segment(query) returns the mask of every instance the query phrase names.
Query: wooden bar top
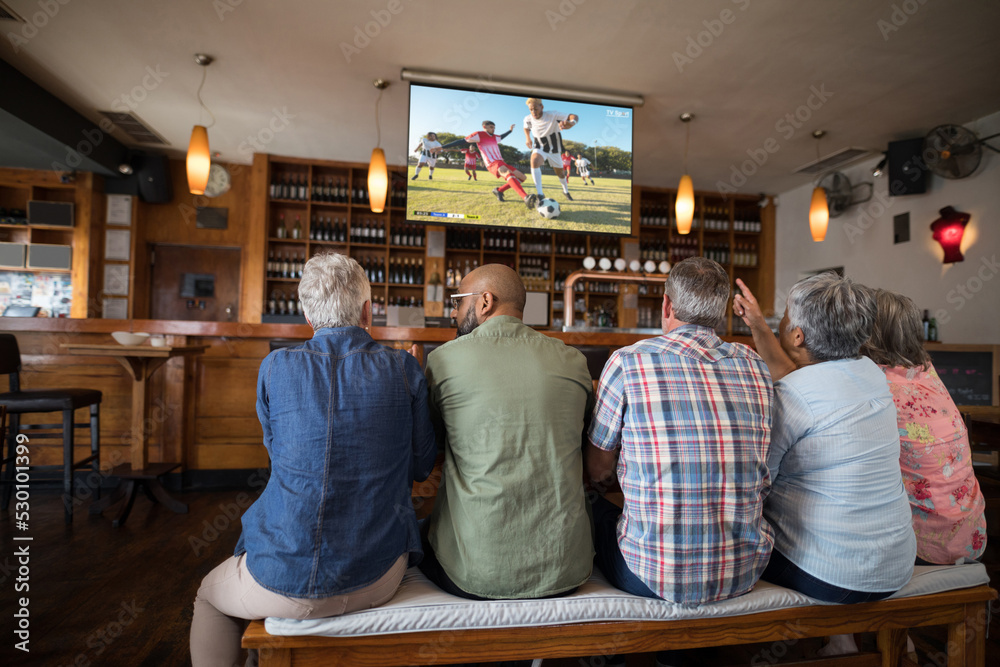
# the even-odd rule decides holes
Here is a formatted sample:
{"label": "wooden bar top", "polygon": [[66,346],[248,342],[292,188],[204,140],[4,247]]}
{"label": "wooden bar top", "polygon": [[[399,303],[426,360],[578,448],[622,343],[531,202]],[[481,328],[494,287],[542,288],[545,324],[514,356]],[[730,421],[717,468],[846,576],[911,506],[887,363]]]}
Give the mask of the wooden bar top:
{"label": "wooden bar top", "polygon": [[[314,332],[308,324],[291,324],[149,320],[76,319],[68,318],[0,318],[0,331],[14,332],[109,334],[115,331],[127,331],[179,336],[251,339],[309,339]],[[630,333],[542,330],[544,334],[561,340],[570,345],[588,345],[622,347],[652,337],[650,333]],[[442,343],[455,339],[455,328],[370,327],[369,332],[376,341],[408,341],[426,343]],[[730,336],[724,340],[752,344],[752,339],[744,336]]]}

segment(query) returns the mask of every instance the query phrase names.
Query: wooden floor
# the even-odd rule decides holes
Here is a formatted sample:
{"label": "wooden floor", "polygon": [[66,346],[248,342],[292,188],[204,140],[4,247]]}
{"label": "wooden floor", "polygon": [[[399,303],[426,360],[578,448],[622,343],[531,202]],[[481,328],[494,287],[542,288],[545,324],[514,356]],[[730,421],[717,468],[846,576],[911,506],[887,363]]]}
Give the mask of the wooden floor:
{"label": "wooden floor", "polygon": [[[235,491],[177,494],[191,506],[188,515],[176,515],[140,496],[124,529],[114,529],[108,518],[88,516],[85,506],[78,510],[73,528],[64,527],[60,498],[52,492],[33,491],[28,531],[17,530],[12,512],[0,517],[0,665],[125,665],[133,667],[189,666],[188,637],[194,595],[202,577],[231,553],[239,535],[238,517],[247,496]],[[769,665],[813,653],[820,645],[814,640],[794,644],[753,645],[701,652],[690,657],[689,664],[708,665],[742,664]],[[1000,589],[1000,482],[985,478],[980,481],[987,496],[989,543],[984,559],[990,571],[993,587]],[[943,665],[944,631],[934,628],[915,636],[920,665]],[[13,617],[19,597],[29,597],[30,629],[30,654],[14,649]],[[1000,665],[1000,606],[995,605],[987,647],[987,665]],[[29,545],[29,581],[17,583],[19,563],[14,550]],[[546,667],[604,666],[603,658],[545,661]],[[627,658],[629,667],[653,665],[652,655],[635,655]],[[31,542],[14,541],[15,535],[33,537]],[[15,586],[28,583],[28,592],[15,592]]]}

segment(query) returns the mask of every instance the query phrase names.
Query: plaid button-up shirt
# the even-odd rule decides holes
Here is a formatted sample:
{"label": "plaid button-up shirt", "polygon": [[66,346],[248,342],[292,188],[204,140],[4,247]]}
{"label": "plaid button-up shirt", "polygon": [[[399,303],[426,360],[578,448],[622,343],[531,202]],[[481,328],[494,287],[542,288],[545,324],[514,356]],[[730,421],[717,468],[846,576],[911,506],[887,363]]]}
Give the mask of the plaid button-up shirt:
{"label": "plaid button-up shirt", "polygon": [[773,385],[763,359],[745,345],[724,343],[711,328],[687,324],[657,338],[648,339],[613,353],[602,373],[589,439],[594,446],[610,452],[619,449],[618,478],[626,499],[618,527],[618,545],[630,570],[660,597],[677,603],[696,604],[738,596],[752,589],[768,561],[773,542],[772,530],[761,514],[770,483],[766,464],[771,425]]}

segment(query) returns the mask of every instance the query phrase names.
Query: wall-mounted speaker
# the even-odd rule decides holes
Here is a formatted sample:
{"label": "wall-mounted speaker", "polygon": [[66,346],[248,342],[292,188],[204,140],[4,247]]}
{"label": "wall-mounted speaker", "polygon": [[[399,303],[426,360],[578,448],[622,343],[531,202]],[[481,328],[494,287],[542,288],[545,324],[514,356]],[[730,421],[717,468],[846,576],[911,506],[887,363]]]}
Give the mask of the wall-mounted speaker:
{"label": "wall-mounted speaker", "polygon": [[65,227],[74,227],[74,204],[70,202],[54,202],[31,200],[28,203],[28,224],[33,225],[47,225]]}
{"label": "wall-mounted speaker", "polygon": [[67,270],[71,269],[71,263],[72,247],[67,245],[47,244],[30,244],[28,247],[27,268],[34,269],[56,269]]}
{"label": "wall-mounted speaker", "polygon": [[4,242],[0,244],[0,267],[7,268],[24,268],[26,259],[26,245],[21,243],[14,243]]}
{"label": "wall-mounted speaker", "polygon": [[136,154],[133,160],[133,166],[138,188],[138,193],[141,200],[148,203],[169,203],[172,199],[172,187],[169,162],[167,156],[151,154]]}
{"label": "wall-mounted speaker", "polygon": [[924,138],[889,142],[887,151],[889,184],[888,188],[890,196],[900,196],[926,193],[927,183],[928,170],[922,158]]}

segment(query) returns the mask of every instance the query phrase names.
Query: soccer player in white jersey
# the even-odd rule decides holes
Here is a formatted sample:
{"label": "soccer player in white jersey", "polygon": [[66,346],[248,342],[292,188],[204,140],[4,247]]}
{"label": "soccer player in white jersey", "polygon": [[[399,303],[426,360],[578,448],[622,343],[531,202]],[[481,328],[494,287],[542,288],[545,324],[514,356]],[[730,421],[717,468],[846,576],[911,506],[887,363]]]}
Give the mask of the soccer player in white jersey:
{"label": "soccer player in white jersey", "polygon": [[442,145],[437,139],[436,133],[432,132],[428,132],[426,136],[422,138],[420,142],[414,149],[415,152],[419,150],[420,154],[415,172],[411,180],[416,180],[423,165],[426,164],[429,169],[429,180],[433,180],[433,175],[436,164],[437,154],[440,152]]}
{"label": "soccer player in white jersey", "polygon": [[512,132],[515,127],[512,123],[508,132],[498,136],[494,134],[496,124],[488,120],[482,123],[483,131],[472,132],[462,140],[451,142],[443,146],[443,150],[448,150],[463,143],[474,144],[478,149],[487,170],[497,178],[506,181],[505,185],[493,189],[492,194],[501,202],[505,201],[502,193],[509,189],[514,189],[529,209],[536,209],[539,199],[535,194],[528,195],[520,184],[527,179],[524,174],[504,161],[498,142]]}
{"label": "soccer player in white jersey", "polygon": [[590,177],[589,166],[591,163],[588,159],[580,154],[577,154],[575,162],[577,171],[586,186],[588,178],[591,185],[594,185],[594,180]]}
{"label": "soccer player in white jersey", "polygon": [[540,200],[544,195],[541,179],[541,166],[547,161],[558,177],[564,194],[568,200],[572,201],[568,186],[568,173],[564,170],[561,156],[563,148],[560,130],[571,129],[579,120],[577,115],[555,111],[545,112],[542,101],[537,98],[528,98],[526,102],[530,113],[524,118],[524,129],[527,147],[531,150],[531,171],[537,194]]}

